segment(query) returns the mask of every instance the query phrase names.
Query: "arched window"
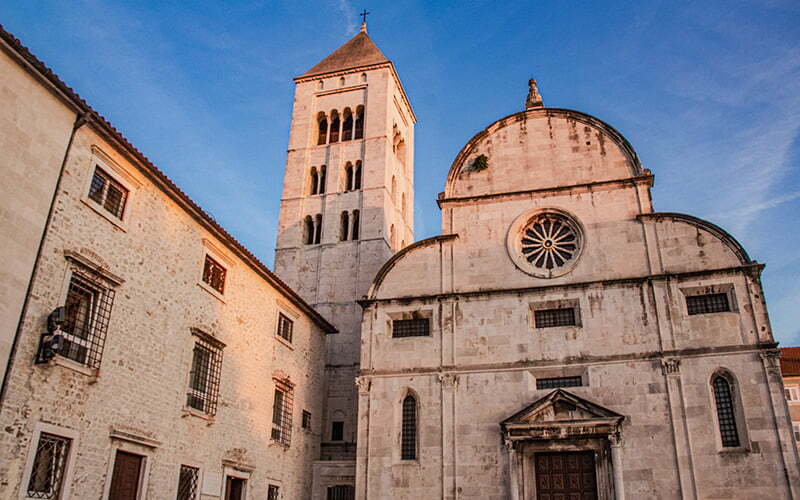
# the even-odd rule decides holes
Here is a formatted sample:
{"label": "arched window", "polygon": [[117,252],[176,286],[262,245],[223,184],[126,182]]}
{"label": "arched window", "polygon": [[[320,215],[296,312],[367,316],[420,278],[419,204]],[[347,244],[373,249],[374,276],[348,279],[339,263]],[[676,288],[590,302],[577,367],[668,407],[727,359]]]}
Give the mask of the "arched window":
{"label": "arched window", "polygon": [[326,139],[328,131],[328,123],[324,113],[319,113],[318,118],[318,145],[323,145],[326,143]]}
{"label": "arched window", "polygon": [[310,194],[313,195],[317,194],[318,190],[318,176],[316,167],[312,167],[310,173]]}
{"label": "arched window", "polygon": [[354,210],[352,219],[352,229],[351,236],[352,240],[359,240],[360,220],[360,210]]}
{"label": "arched window", "polygon": [[353,190],[353,183],[354,179],[353,176],[354,174],[352,165],[349,161],[345,167],[345,174],[346,180],[345,191],[349,191]]}
{"label": "arched window", "polygon": [[395,245],[396,240],[395,233],[395,226],[392,224],[390,227],[390,246],[393,250],[395,248],[396,244]]}
{"label": "arched window", "polygon": [[405,193],[402,193],[401,198],[401,213],[403,218],[406,218],[406,197]]}
{"label": "arched window", "polygon": [[367,75],[366,73],[362,73],[361,76],[361,80],[362,82],[366,82],[367,80]]}
{"label": "arched window", "polygon": [[394,202],[396,199],[396,180],[395,176],[393,176],[391,182],[391,197]]}
{"label": "arched window", "polygon": [[401,453],[401,460],[417,460],[417,402],[413,395],[408,394],[404,399],[402,405]]}
{"label": "arched window", "polygon": [[364,106],[358,106],[356,111],[356,115],[354,133],[354,139],[362,139],[364,135]]}
{"label": "arched window", "polygon": [[717,416],[722,445],[724,447],[736,447],[740,446],[740,442],[736,419],[736,409],[732,385],[729,379],[720,373],[713,378],[712,383],[716,406]]}
{"label": "arched window", "polygon": [[314,223],[310,215],[305,217],[304,224],[304,230],[303,239],[304,243],[309,245],[314,243]]}
{"label": "arched window", "polygon": [[321,242],[322,222],[322,218],[321,214],[317,214],[315,218],[314,231],[314,244],[318,244]]}
{"label": "arched window", "polygon": [[406,244],[405,240],[403,240],[401,244],[401,249],[404,248],[405,248]]}
{"label": "arched window", "polygon": [[344,77],[340,77],[339,84],[340,86],[344,86],[345,84],[345,79]]}
{"label": "arched window", "polygon": [[348,141],[352,139],[353,129],[353,117],[350,108],[344,108],[343,117],[342,141]]}
{"label": "arched window", "polygon": [[354,179],[354,190],[361,190],[362,178],[362,163],[359,159],[356,164]]}
{"label": "arched window", "polygon": [[334,109],[331,113],[331,121],[329,135],[329,143],[334,143],[339,141],[340,123],[338,112]]}
{"label": "arched window", "polygon": [[350,223],[349,222],[349,215],[347,211],[342,211],[340,219],[340,241],[345,241],[348,239],[349,227]]}
{"label": "arched window", "polygon": [[324,194],[326,191],[326,166],[322,165],[320,168],[318,194]]}

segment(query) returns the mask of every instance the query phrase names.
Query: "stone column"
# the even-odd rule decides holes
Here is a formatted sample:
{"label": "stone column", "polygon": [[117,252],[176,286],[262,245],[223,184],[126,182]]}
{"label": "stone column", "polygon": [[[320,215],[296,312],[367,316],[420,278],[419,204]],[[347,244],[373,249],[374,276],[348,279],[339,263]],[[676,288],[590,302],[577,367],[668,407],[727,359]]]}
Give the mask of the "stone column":
{"label": "stone column", "polygon": [[370,408],[370,399],[369,394],[371,386],[371,380],[363,375],[355,378],[355,383],[358,389],[358,424],[356,464],[355,490],[356,500],[365,500],[369,499],[368,490],[369,446],[369,430],[370,420],[369,416]]}
{"label": "stone column", "polygon": [[522,473],[519,453],[516,449],[514,442],[509,440],[505,440],[506,449],[508,454],[509,466],[509,481],[510,500],[522,500],[520,488],[520,480]]}
{"label": "stone column", "polygon": [[623,479],[622,448],[624,443],[619,433],[618,432],[609,436],[609,440],[611,449],[611,459],[612,463],[614,484],[615,500],[624,500],[625,498]]}
{"label": "stone column", "polygon": [[456,460],[456,423],[455,400],[455,392],[458,382],[458,378],[455,374],[440,373],[438,377],[441,384],[441,458],[442,470],[441,474],[443,499],[455,499],[457,495]]}
{"label": "stone column", "polygon": [[661,359],[663,373],[666,379],[668,403],[672,425],[675,450],[675,456],[679,479],[682,498],[687,499],[696,499],[697,495],[691,444],[686,418],[680,372],[680,359],[676,358]]}

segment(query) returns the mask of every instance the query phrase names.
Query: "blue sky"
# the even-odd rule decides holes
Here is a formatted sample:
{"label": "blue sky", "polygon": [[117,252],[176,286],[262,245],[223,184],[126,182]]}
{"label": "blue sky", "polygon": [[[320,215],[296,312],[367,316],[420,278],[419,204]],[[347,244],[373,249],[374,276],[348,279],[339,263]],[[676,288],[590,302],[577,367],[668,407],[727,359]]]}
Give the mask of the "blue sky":
{"label": "blue sky", "polygon": [[416,239],[438,234],[441,216],[434,201],[455,155],[472,135],[496,119],[522,109],[529,77],[536,76],[546,105],[582,110],[611,124],[630,140],[644,164],[657,175],[653,194],[656,210],[688,213],[711,221],[730,231],[757,261],[768,264],[762,277],[776,337],[783,345],[800,345],[800,231],[795,224],[800,215],[800,3],[795,0],[645,1],[436,2],[432,1],[214,1],[102,2],[97,0],[25,1],[0,3],[0,22],[126,135],[142,151],[257,255],[271,264],[293,93],[292,77],[301,74],[357,32],[361,8],[369,9],[369,34],[396,65],[419,120],[416,131]]}

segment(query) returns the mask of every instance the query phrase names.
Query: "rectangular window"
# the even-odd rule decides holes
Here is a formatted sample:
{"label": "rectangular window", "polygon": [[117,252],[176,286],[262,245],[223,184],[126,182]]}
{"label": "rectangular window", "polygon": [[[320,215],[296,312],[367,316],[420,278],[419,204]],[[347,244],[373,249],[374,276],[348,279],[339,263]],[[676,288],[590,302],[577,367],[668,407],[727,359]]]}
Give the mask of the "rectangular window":
{"label": "rectangular window", "polygon": [[267,500],[278,500],[279,498],[279,486],[270,484],[268,487],[268,491]]}
{"label": "rectangular window", "polygon": [[793,431],[795,439],[799,444],[800,442],[800,423],[794,423],[792,424],[793,428]]}
{"label": "rectangular window", "polygon": [[203,274],[203,281],[222,295],[224,292],[226,273],[226,269],[218,262],[208,255],[206,255],[205,260]]}
{"label": "rectangular window", "polygon": [[210,338],[198,338],[195,343],[193,354],[189,386],[187,394],[187,406],[198,410],[212,416],[216,413],[222,358],[222,349],[220,345],[216,345]]}
{"label": "rectangular window", "polygon": [[123,216],[128,195],[128,189],[114,179],[98,166],[96,166],[89,192],[88,197],[102,206],[109,212],[117,218],[121,220]]}
{"label": "rectangular window", "polygon": [[561,308],[557,309],[543,309],[534,311],[535,328],[543,328],[567,326],[574,326],[576,325],[574,308]]}
{"label": "rectangular window", "polygon": [[293,334],[293,321],[286,316],[282,313],[279,313],[277,334],[282,338],[291,343]]}
{"label": "rectangular window", "polygon": [[692,315],[725,312],[731,311],[727,293],[715,293],[713,294],[686,296],[688,314]]}
{"label": "rectangular window", "polygon": [[272,429],[271,436],[272,440],[289,447],[291,440],[293,401],[293,390],[290,385],[280,381],[276,381],[275,398],[274,396]]}
{"label": "rectangular window", "polygon": [[179,478],[179,482],[177,496],[177,500],[197,500],[199,476],[199,469],[197,468],[185,465],[181,465]]}
{"label": "rectangular window", "polygon": [[344,422],[338,421],[334,421],[336,422],[332,422],[331,435],[331,441],[343,441],[344,437],[343,438]]}
{"label": "rectangular window", "polygon": [[65,304],[65,321],[61,327],[64,338],[64,343],[60,355],[93,368],[99,368],[100,364],[114,297],[114,290],[103,286],[77,270],[73,270]]}
{"label": "rectangular window", "polygon": [[303,410],[302,415],[302,428],[306,429],[310,429],[311,427],[311,413],[305,410]]}
{"label": "rectangular window", "polygon": [[430,336],[430,322],[429,318],[417,318],[415,319],[397,319],[392,321],[392,337],[397,338],[423,336]]}
{"label": "rectangular window", "polygon": [[578,376],[571,377],[538,378],[536,381],[537,389],[549,389],[567,387],[577,387],[582,385],[582,377]]}
{"label": "rectangular window", "polygon": [[787,401],[796,402],[800,401],[800,390],[795,386],[791,386],[789,387],[785,387],[785,394]]}
{"label": "rectangular window", "polygon": [[27,489],[28,498],[47,499],[56,499],[60,498],[63,487],[64,474],[71,441],[70,439],[46,433],[41,433],[39,439]]}

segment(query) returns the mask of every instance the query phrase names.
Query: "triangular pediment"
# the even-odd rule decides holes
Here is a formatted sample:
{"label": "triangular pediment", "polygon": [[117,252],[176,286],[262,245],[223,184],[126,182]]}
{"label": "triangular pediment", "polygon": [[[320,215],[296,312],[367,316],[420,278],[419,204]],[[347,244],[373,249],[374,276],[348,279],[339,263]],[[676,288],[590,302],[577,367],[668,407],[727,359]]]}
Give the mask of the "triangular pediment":
{"label": "triangular pediment", "polygon": [[505,426],[519,424],[554,424],[560,422],[572,422],[605,420],[622,420],[623,416],[613,411],[570,393],[561,389],[557,389],[503,421],[501,425]]}

